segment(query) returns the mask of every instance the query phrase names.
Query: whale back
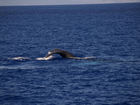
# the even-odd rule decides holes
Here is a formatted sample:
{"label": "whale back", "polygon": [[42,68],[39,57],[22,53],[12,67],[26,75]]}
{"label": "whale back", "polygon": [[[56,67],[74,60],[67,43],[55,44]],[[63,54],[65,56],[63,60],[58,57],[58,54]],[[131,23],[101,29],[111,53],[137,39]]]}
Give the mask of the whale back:
{"label": "whale back", "polygon": [[70,58],[75,57],[73,54],[67,51],[59,49],[55,49],[48,52],[50,53],[45,57],[48,57],[54,54],[59,54],[61,56],[65,58]]}

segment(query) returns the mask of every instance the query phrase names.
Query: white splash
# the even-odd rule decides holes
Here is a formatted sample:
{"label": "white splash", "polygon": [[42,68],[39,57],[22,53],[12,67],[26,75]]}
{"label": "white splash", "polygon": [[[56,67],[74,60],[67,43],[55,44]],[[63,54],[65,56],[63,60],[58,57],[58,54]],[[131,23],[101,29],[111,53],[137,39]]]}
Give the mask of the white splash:
{"label": "white splash", "polygon": [[16,60],[29,60],[31,58],[25,57],[12,57],[14,58],[9,58],[7,59]]}
{"label": "white splash", "polygon": [[52,54],[51,56],[47,57],[36,58],[36,60],[49,60],[53,58]]}

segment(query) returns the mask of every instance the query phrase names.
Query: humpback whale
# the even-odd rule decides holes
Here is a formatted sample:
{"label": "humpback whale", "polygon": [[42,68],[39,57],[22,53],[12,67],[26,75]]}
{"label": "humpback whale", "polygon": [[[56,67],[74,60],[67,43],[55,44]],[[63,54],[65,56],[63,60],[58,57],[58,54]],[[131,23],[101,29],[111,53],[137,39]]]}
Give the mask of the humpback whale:
{"label": "humpback whale", "polygon": [[[53,58],[54,58],[53,54],[58,54],[64,58],[75,59],[80,59],[78,60],[83,59],[93,59],[96,57],[77,57],[75,56],[71,53],[67,51],[59,49],[53,49],[52,51],[51,49],[45,57],[36,58],[36,60],[49,60]],[[19,60],[21,61],[26,60],[33,60],[31,58],[27,57],[12,57],[14,58],[10,58],[8,59],[15,60]]]}
{"label": "humpback whale", "polygon": [[75,59],[93,59],[95,57],[77,57],[75,56],[71,53],[67,51],[59,49],[54,49],[48,52],[48,53],[44,58],[48,60],[52,58],[53,56],[51,55],[56,54],[58,54],[64,58]]}

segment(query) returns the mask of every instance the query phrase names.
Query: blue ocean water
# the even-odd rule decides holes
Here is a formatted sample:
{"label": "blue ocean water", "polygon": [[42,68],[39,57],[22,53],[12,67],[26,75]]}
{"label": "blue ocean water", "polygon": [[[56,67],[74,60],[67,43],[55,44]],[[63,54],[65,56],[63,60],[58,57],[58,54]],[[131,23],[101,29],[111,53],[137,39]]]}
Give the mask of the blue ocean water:
{"label": "blue ocean water", "polygon": [[[136,3],[134,4],[111,4],[89,5],[42,6],[0,7],[0,105],[139,105],[140,103],[140,3]],[[94,56],[97,58],[93,60],[84,60],[64,59],[57,55],[55,59],[44,61],[34,60],[38,57],[44,57],[48,51],[55,48],[60,48],[69,51],[75,55],[81,57],[90,56]],[[13,60],[8,58],[19,57],[28,57],[32,60]]]}

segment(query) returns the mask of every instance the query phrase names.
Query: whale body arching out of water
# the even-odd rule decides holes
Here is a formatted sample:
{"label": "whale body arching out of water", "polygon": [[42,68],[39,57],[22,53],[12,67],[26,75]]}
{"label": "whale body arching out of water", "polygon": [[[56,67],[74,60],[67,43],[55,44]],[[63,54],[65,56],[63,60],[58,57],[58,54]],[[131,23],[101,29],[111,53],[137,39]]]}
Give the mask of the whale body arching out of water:
{"label": "whale body arching out of water", "polygon": [[49,51],[47,55],[45,56],[46,60],[48,57],[48,59],[54,57],[51,55],[55,54],[58,54],[64,58],[75,59],[93,59],[95,57],[77,57],[75,56],[71,53],[67,51],[59,49],[54,49],[50,51]]}
{"label": "whale body arching out of water", "polygon": [[[73,54],[67,51],[60,49],[53,49],[52,51],[51,49],[45,57],[36,58],[36,60],[49,60],[55,57],[52,55],[57,54],[58,54],[64,58],[73,59],[80,59],[78,60],[83,59],[93,59],[96,57],[77,57],[73,55]],[[31,60],[31,58],[25,57],[13,57],[15,58],[11,58],[9,59],[16,60]]]}

